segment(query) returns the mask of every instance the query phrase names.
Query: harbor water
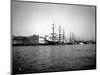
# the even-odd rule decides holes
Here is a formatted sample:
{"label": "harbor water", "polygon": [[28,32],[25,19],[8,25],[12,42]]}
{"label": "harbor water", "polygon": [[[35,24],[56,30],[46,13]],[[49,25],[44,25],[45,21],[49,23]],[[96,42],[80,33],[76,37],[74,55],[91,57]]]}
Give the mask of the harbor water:
{"label": "harbor water", "polygon": [[33,73],[50,72],[65,71],[82,70],[95,69],[96,67],[96,51],[95,44],[84,44],[82,45],[56,45],[40,46],[13,46],[12,48],[12,52],[13,56],[12,54],[13,59],[12,61],[13,73],[20,74],[29,73]]}

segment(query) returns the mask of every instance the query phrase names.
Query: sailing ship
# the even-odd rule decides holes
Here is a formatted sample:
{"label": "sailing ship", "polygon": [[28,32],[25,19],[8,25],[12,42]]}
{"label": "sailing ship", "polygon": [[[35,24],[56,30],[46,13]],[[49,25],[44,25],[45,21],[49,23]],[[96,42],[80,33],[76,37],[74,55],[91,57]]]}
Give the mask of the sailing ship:
{"label": "sailing ship", "polygon": [[[58,35],[55,31],[55,24],[53,22],[52,27],[52,33],[51,33],[49,38],[51,39],[47,40],[46,37],[44,38],[47,43],[47,44],[52,45],[53,45],[56,44],[54,45],[59,44],[64,44],[65,40],[65,33],[63,28],[62,30],[60,24],[59,26],[58,33],[59,31]],[[62,32],[63,30],[63,34]]]}

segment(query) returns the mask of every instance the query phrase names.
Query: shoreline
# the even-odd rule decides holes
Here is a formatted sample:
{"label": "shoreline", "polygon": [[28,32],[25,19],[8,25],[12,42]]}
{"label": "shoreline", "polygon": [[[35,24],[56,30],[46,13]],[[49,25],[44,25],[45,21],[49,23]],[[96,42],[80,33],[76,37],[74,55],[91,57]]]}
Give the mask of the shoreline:
{"label": "shoreline", "polygon": [[[62,45],[81,45],[81,44],[78,44],[69,43],[65,44],[12,44],[12,46],[49,46]],[[87,44],[83,44],[82,45],[86,45]],[[89,44],[88,43],[88,45],[89,45]]]}

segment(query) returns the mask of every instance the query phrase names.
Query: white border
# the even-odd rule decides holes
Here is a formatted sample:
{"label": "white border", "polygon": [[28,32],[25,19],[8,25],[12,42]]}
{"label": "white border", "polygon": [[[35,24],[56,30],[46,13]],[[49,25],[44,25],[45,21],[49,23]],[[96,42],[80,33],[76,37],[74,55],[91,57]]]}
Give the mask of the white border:
{"label": "white border", "polygon": [[[10,64],[11,51],[10,48],[10,0],[0,0],[0,75],[10,75],[10,67],[11,69]],[[98,38],[97,41],[97,70],[90,70],[74,71],[63,72],[47,73],[39,73],[39,74],[44,75],[67,75],[65,74],[70,75],[76,75],[74,74],[81,75],[79,74],[84,75],[99,75],[100,71],[100,63],[99,65],[100,61],[100,45],[99,47],[100,43],[100,34],[99,36],[100,32],[100,28],[99,30],[100,26],[100,13],[99,15],[100,11],[100,3],[99,5],[100,0],[26,0],[29,1],[36,1],[47,2],[51,2],[64,3],[79,4],[92,5],[96,5],[97,7],[97,31],[98,29],[97,34],[98,35],[97,38]],[[37,74],[32,74],[34,75],[38,75],[38,72]]]}

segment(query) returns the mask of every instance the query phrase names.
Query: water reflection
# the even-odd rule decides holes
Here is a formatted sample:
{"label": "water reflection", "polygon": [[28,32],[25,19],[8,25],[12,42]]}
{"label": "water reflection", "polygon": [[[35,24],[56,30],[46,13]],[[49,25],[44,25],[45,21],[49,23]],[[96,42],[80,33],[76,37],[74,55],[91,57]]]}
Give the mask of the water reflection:
{"label": "water reflection", "polygon": [[62,71],[66,70],[66,71],[70,70],[87,69],[94,69],[96,65],[95,56],[95,45],[57,45],[59,46],[55,45],[57,46],[29,46],[13,47],[13,57],[14,55],[13,62],[13,68],[15,73],[26,73],[43,72],[58,71]]}

